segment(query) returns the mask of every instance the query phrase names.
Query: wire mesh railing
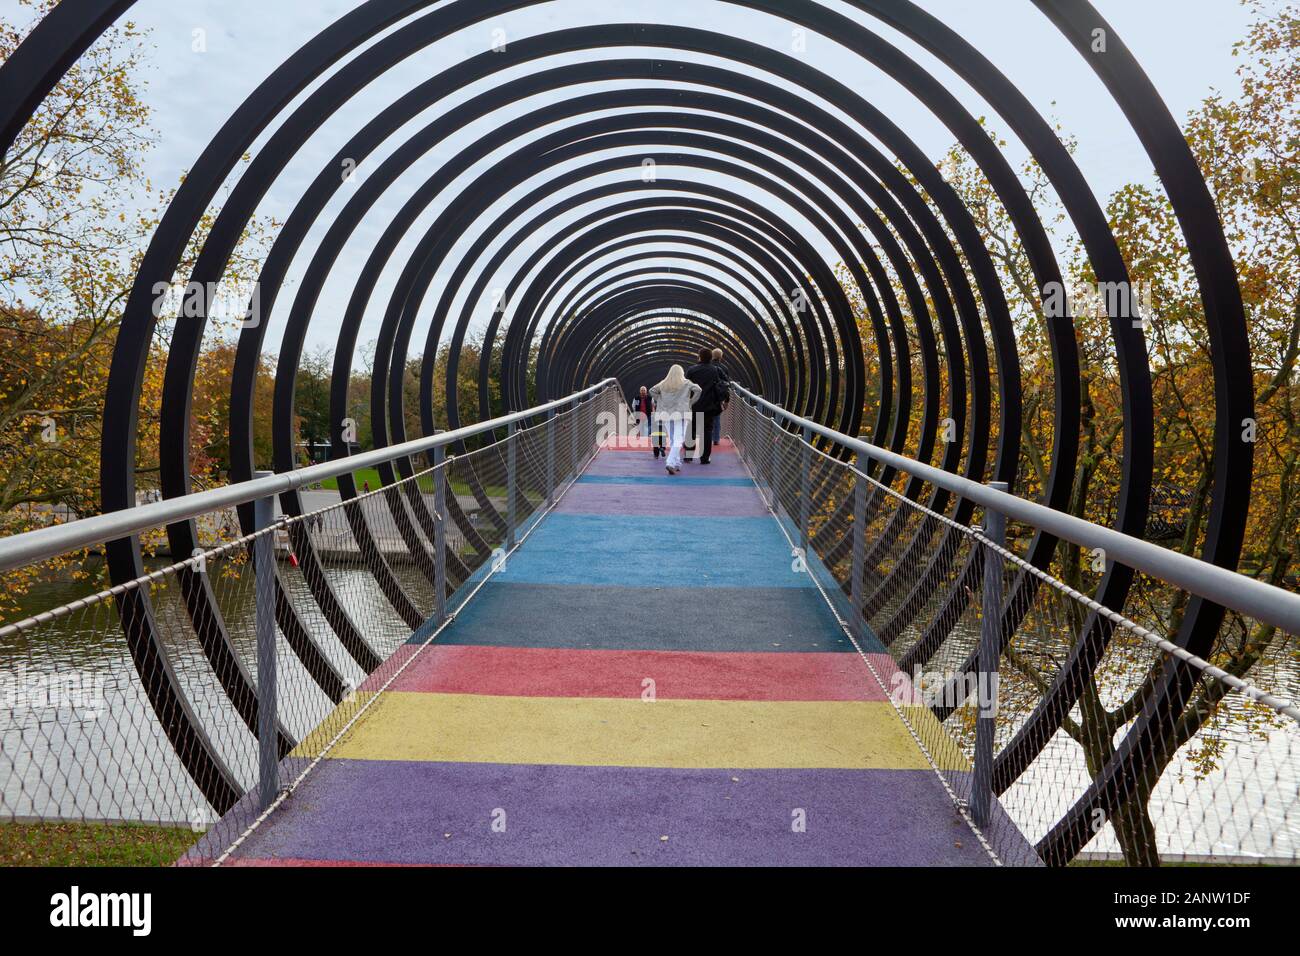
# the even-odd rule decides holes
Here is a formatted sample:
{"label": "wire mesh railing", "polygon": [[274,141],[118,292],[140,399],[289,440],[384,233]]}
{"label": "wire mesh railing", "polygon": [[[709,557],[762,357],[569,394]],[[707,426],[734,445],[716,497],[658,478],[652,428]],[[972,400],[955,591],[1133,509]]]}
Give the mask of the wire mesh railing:
{"label": "wire mesh railing", "polygon": [[[1108,609],[1088,594],[1121,561],[1085,540],[1060,540],[1046,569],[1030,564],[1027,544],[1045,528],[988,506],[958,508],[962,485],[932,482],[932,470],[904,471],[897,456],[875,456],[873,447],[806,422],[740,389],[723,422],[768,503],[941,780],[995,855],[1004,863],[1116,861],[1137,865],[1177,862],[1296,864],[1300,855],[1300,629],[1283,624],[1295,619],[1296,595],[1248,582],[1252,607],[1268,607],[1269,619],[1228,605],[1208,652],[1198,657],[1173,641],[1191,604],[1205,599],[1198,591],[1137,568],[1124,607]],[[984,495],[998,504],[1012,496]]]}
{"label": "wire mesh railing", "polygon": [[[602,423],[621,408],[616,384],[605,382],[574,397],[499,421],[387,450],[398,463],[394,481],[354,494],[319,485],[319,476],[352,466],[316,466],[282,498],[286,513],[272,517],[270,498],[259,498],[252,529],[240,534],[233,510],[194,512],[203,547],[183,559],[153,558],[145,575],[0,626],[0,821],[10,862],[112,862],[142,842],[156,845],[158,857],[196,864],[219,862],[258,822],[280,805],[323,756],[489,579],[595,454]],[[339,487],[367,486],[374,476],[359,470]],[[490,441],[470,451],[463,440],[473,434]]]}

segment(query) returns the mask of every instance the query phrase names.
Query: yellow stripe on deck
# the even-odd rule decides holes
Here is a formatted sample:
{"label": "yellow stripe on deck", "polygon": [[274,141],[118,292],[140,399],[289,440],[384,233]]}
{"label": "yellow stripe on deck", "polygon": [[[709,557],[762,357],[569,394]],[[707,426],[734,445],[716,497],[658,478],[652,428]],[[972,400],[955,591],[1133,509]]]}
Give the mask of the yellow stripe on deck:
{"label": "yellow stripe on deck", "polygon": [[686,700],[637,700],[594,698],[555,698],[388,692],[331,752],[330,757],[351,759],[696,768],[787,768],[922,769],[929,766],[889,703],[860,701],[797,702]]}

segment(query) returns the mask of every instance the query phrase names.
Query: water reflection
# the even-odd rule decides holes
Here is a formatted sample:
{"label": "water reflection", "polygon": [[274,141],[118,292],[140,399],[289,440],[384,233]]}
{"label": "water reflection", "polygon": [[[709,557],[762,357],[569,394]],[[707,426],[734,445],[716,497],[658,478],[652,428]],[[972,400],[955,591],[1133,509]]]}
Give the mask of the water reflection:
{"label": "water reflection", "polygon": [[[4,816],[211,823],[214,814],[163,734],[138,677],[112,602],[99,602],[0,640],[0,808]],[[161,638],[177,680],[201,724],[236,780],[247,788],[257,775],[257,741],[235,711],[198,643],[174,579],[168,578],[148,591]],[[326,575],[362,634],[381,657],[387,657],[408,638],[410,630],[378,591],[370,574],[354,562],[326,568]],[[256,680],[254,577],[247,562],[211,560],[208,576],[236,654],[252,680]],[[333,704],[307,672],[280,633],[277,657],[282,725],[295,740],[304,737],[333,710]],[[332,633],[299,571],[281,560],[278,569],[287,594],[331,665],[355,689],[366,676]],[[24,599],[24,614],[37,614],[86,596],[92,588],[83,581],[59,581],[38,585]],[[415,567],[394,564],[394,573],[410,594],[426,597],[431,587]]]}

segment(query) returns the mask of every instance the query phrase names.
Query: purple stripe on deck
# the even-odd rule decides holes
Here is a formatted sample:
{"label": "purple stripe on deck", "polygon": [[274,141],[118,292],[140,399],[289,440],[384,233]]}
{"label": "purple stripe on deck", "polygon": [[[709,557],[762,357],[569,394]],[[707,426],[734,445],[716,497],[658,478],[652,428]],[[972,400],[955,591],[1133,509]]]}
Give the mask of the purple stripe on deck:
{"label": "purple stripe on deck", "polygon": [[680,484],[577,484],[570,488],[557,507],[558,512],[584,514],[620,515],[661,515],[668,517],[759,517],[769,514],[755,489],[683,480]]}
{"label": "purple stripe on deck", "polygon": [[[235,855],[252,860],[280,859],[387,863],[545,865],[989,865],[988,858],[929,770],[686,770],[639,768],[326,760],[277,813],[251,836]],[[493,820],[505,823],[504,833],[493,829]],[[803,833],[793,826],[801,818],[807,822]]]}

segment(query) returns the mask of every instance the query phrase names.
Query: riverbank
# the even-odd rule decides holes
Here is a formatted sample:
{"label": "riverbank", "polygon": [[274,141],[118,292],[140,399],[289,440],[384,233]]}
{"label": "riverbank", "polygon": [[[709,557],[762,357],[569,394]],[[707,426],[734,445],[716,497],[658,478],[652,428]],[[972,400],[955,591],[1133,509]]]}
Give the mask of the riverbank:
{"label": "riverbank", "polygon": [[51,823],[0,823],[0,867],[27,866],[169,866],[200,837],[187,827],[149,825],[63,822]]}

